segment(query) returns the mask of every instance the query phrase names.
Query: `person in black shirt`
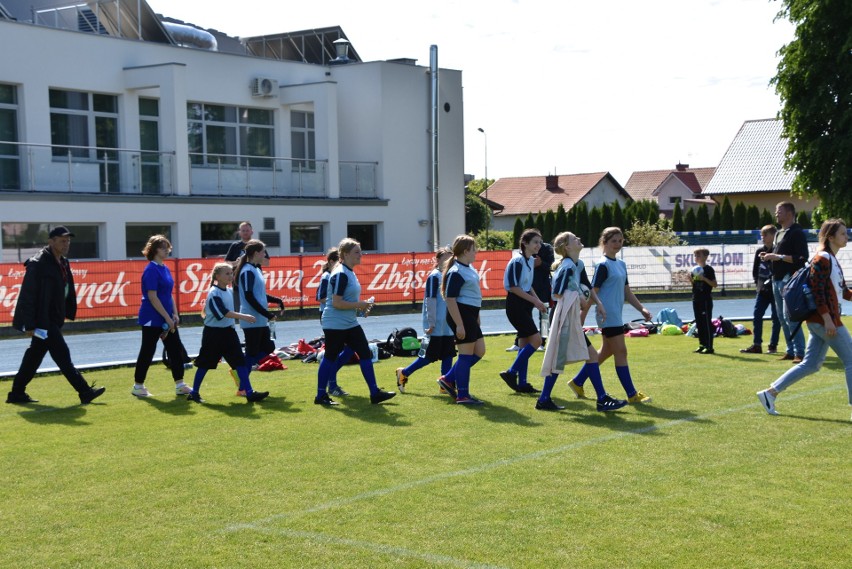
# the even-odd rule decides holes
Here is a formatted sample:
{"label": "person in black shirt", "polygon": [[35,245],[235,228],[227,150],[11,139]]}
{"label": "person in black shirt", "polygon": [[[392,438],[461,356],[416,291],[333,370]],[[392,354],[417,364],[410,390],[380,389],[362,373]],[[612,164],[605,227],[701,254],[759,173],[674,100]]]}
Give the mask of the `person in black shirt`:
{"label": "person in black shirt", "polygon": [[780,322],[778,318],[774,300],[774,294],[772,284],[772,273],[771,262],[762,260],[762,254],[772,252],[774,238],[777,231],[774,225],[766,225],[761,230],[761,237],[763,241],[763,246],[757,249],[754,257],[752,274],[756,285],[756,294],[753,315],[753,342],[751,346],[740,350],[741,353],[751,353],[758,354],[762,353],[762,342],[763,320],[767,308],[771,309],[772,330],[768,346],[767,353],[772,354],[777,353],[777,346],[780,334]]}
{"label": "person in black shirt", "polygon": [[239,226],[239,231],[240,240],[231,244],[225,256],[225,261],[231,263],[234,267],[239,259],[244,253],[245,245],[253,238],[253,228],[250,222],[244,221]]}
{"label": "person in black shirt", "polygon": [[696,328],[699,340],[699,347],[694,353],[709,354],[714,354],[713,341],[715,330],[712,324],[712,313],[713,309],[712,290],[717,284],[713,267],[708,264],[709,250],[705,248],[699,248],[694,251],[694,259],[697,266],[693,271],[692,299]]}

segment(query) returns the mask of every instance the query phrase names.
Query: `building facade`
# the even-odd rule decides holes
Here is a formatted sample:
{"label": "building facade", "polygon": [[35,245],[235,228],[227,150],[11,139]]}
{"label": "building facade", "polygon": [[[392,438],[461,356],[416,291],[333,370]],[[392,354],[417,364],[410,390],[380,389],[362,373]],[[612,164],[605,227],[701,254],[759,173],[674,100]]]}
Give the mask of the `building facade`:
{"label": "building facade", "polygon": [[96,5],[57,6],[56,2],[34,2],[45,10],[39,14],[26,2],[0,1],[0,138],[0,225],[2,229],[2,262],[15,262],[43,243],[50,226],[65,223],[77,234],[72,251],[74,258],[119,259],[139,257],[142,244],[152,233],[167,233],[178,257],[198,257],[222,254],[240,221],[249,220],[274,255],[323,252],[347,235],[361,240],[365,252],[428,251],[464,232],[463,115],[461,71],[437,68],[435,47],[430,66],[416,65],[413,60],[311,63],[214,50],[216,46],[179,43],[174,32],[141,1],[121,0]]}

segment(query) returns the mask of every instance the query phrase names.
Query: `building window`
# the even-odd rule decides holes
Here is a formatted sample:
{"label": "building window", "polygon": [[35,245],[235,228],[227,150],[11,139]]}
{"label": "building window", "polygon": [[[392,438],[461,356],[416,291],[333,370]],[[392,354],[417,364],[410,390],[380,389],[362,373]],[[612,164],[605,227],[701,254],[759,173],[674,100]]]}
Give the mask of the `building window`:
{"label": "building window", "polygon": [[220,165],[264,167],[271,168],[274,155],[274,116],[272,110],[256,109],[190,102],[187,106],[188,122],[188,139],[191,164],[214,166]]}
{"label": "building window", "polygon": [[316,171],[315,130],[314,113],[305,111],[291,111],[291,145],[293,161],[292,169],[295,171]]}
{"label": "building window", "polygon": [[347,235],[360,243],[362,251],[367,252],[379,252],[378,231],[378,224],[370,223],[363,223],[359,224],[351,223],[347,225]]}
{"label": "building window", "polygon": [[[32,256],[47,245],[49,231],[60,223],[2,223],[2,263],[20,263]],[[99,225],[84,225],[64,224],[76,235],[72,239],[69,255],[70,259],[99,259]]]}
{"label": "building window", "polygon": [[[116,96],[94,93],[49,89],[52,151],[54,157],[65,159],[69,157],[77,161],[89,161],[98,163],[100,172],[99,182],[101,191],[119,192],[119,187],[118,146],[118,105]],[[94,147],[90,144],[94,141]]]}
{"label": "building window", "polygon": [[681,202],[681,198],[676,196],[672,197],[669,197],[669,204],[673,206],[678,203]]}
{"label": "building window", "polygon": [[168,225],[152,223],[153,224],[129,224],[125,226],[126,258],[144,258],[143,250],[149,238],[154,235],[164,235],[171,243],[172,239],[172,227]]}
{"label": "building window", "polygon": [[240,222],[203,222],[201,225],[201,255],[203,258],[212,257],[224,257],[232,243],[240,239],[238,230]]}
{"label": "building window", "polygon": [[293,254],[306,253],[324,253],[324,233],[322,224],[290,224],[290,251]]}
{"label": "building window", "polygon": [[3,142],[18,143],[17,104],[17,90],[15,86],[6,84],[0,84],[0,190],[20,189],[20,152],[17,144],[3,144]]}
{"label": "building window", "polygon": [[142,193],[153,194],[161,193],[162,183],[161,179],[162,171],[159,150],[159,103],[158,99],[139,98],[139,113],[140,117],[139,124],[140,135],[141,187]]}

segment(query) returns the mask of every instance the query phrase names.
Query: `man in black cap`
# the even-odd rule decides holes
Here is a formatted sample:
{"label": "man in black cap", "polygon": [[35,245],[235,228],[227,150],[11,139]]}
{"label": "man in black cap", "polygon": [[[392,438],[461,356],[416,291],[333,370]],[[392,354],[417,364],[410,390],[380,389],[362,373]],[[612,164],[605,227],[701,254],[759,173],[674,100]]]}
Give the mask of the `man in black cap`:
{"label": "man in black cap", "polygon": [[7,398],[7,403],[22,404],[37,402],[25,392],[48,351],[63,374],[78,394],[82,404],[87,404],[104,393],[105,387],[95,388],[87,383],[71,361],[70,352],[61,332],[65,319],[75,320],[77,305],[73,277],[67,257],[73,235],[65,226],[57,226],[50,231],[47,246],[24,263],[26,270],[13,317],[13,326],[32,338],[31,343],[24,355],[18,372],[13,380],[12,389]]}

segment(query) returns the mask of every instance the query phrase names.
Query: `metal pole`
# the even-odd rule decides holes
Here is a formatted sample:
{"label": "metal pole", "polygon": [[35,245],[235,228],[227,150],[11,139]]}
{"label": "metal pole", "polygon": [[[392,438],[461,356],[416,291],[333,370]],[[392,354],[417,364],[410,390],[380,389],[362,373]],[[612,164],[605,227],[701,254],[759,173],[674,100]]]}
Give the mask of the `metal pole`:
{"label": "metal pole", "polygon": [[487,210],[486,231],[486,250],[490,249],[489,242],[489,231],[491,220],[491,210],[488,204],[488,188],[489,186],[487,170],[487,132],[482,128],[478,128],[478,131],[484,135],[484,166],[485,186],[485,190],[484,192]]}
{"label": "metal pole", "polygon": [[430,51],[431,95],[431,160],[432,220],[432,251],[436,250],[439,246],[440,238],[439,205],[439,116],[438,108],[439,104],[439,80],[438,49],[437,45],[431,45]]}

